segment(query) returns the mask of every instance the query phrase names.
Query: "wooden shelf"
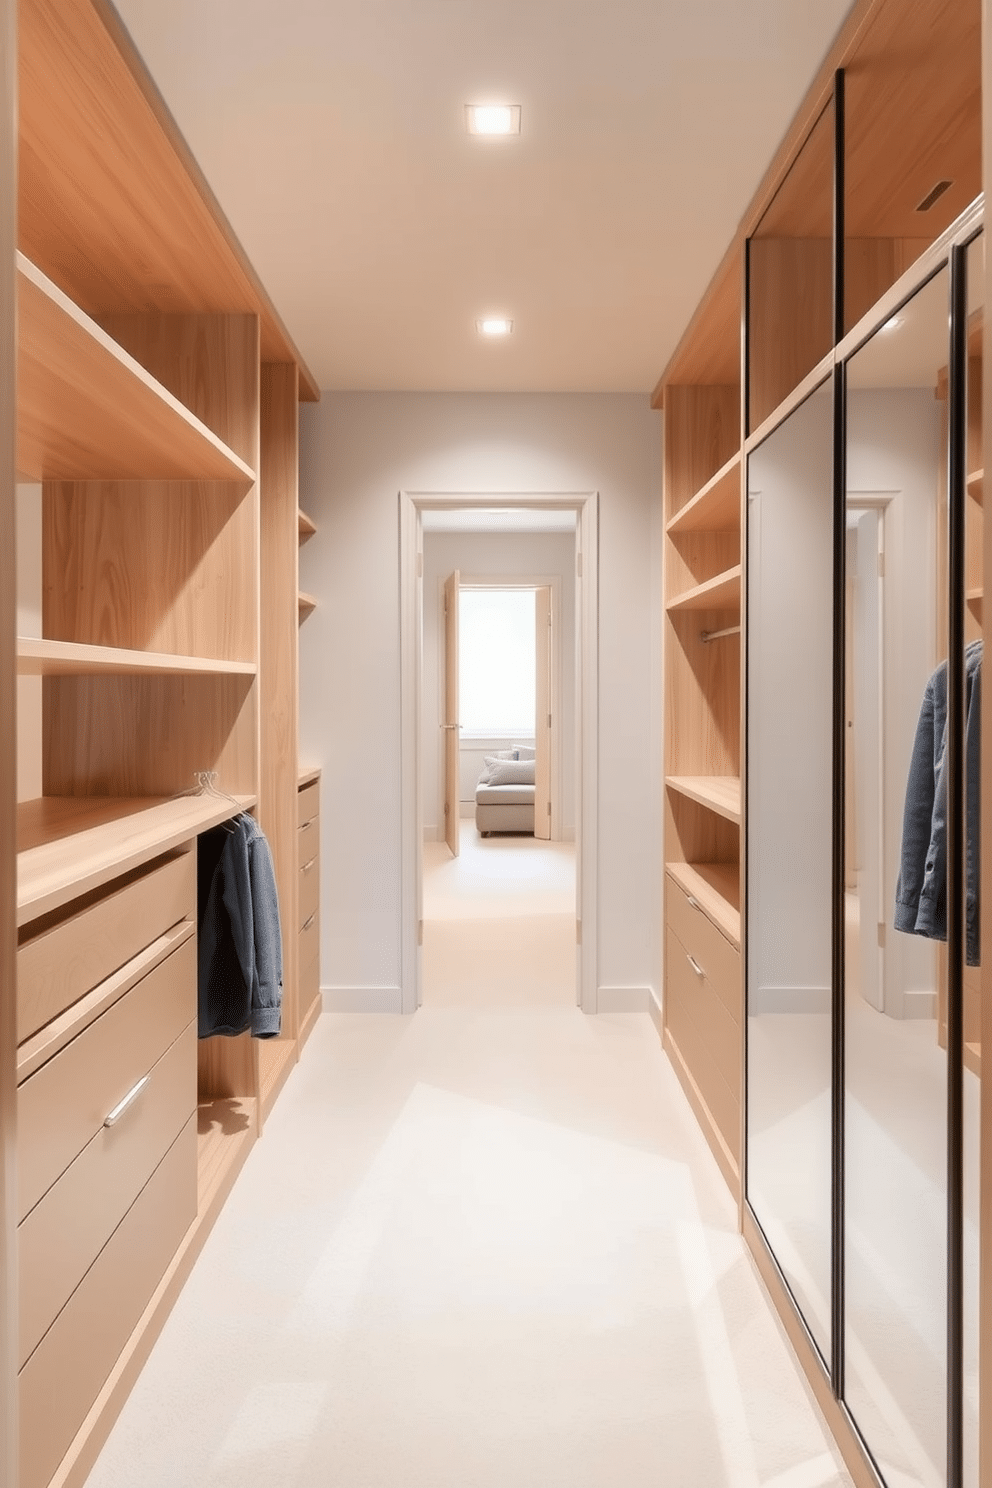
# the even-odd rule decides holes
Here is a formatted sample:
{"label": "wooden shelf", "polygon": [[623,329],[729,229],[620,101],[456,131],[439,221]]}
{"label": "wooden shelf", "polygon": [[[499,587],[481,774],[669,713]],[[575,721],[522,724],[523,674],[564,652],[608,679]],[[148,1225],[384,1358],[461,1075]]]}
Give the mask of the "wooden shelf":
{"label": "wooden shelf", "polygon": [[666,785],[671,789],[703,806],[739,826],[741,819],[741,793],[740,778],[732,776],[711,776],[695,777],[666,775]]}
{"label": "wooden shelf", "polygon": [[298,788],[301,789],[319,779],[321,774],[321,766],[306,767],[300,766],[298,774]]}
{"label": "wooden shelf", "polygon": [[983,494],[984,468],[975,471],[968,475],[966,484],[968,493],[977,501],[979,505],[983,505]]}
{"label": "wooden shelf", "polygon": [[741,518],[741,495],[740,478],[741,456],[738,452],[677,512],[672,516],[666,525],[667,533],[724,531],[739,530]]}
{"label": "wooden shelf", "polygon": [[213,1203],[230,1186],[257,1134],[257,1101],[252,1098],[218,1098],[199,1102],[197,1112],[198,1221],[202,1220]]}
{"label": "wooden shelf", "polygon": [[966,591],[966,603],[981,616],[983,605],[984,589],[980,587],[972,589]]}
{"label": "wooden shelf", "polygon": [[256,804],[254,795],[237,797],[237,803],[217,796],[203,795],[170,798],[70,797],[42,797],[18,806],[17,918],[19,926],[195,837],[199,833]]}
{"label": "wooden shelf", "polygon": [[203,658],[107,647],[71,642],[17,638],[17,675],[196,675],[255,675],[258,669],[254,663]]}
{"label": "wooden shelf", "polygon": [[301,508],[298,512],[298,526],[299,542],[301,546],[304,543],[318,531],[316,525],[312,520]]}
{"label": "wooden shelf", "polygon": [[318,602],[316,597],[300,591],[298,598],[299,621],[302,623],[313,611],[316,607]]}
{"label": "wooden shelf", "polygon": [[255,472],[19,252],[18,256],[18,396],[17,459],[19,472],[31,478],[76,481],[92,479],[182,479],[253,482]]}
{"label": "wooden shelf", "polygon": [[687,895],[696,900],[702,910],[734,945],[739,948],[741,943],[740,882],[739,865],[735,863],[712,862],[705,863],[668,862],[665,869]]}
{"label": "wooden shelf", "polygon": [[668,603],[666,608],[669,613],[693,610],[711,610],[740,608],[742,568],[739,564],[713,578],[677,596]]}

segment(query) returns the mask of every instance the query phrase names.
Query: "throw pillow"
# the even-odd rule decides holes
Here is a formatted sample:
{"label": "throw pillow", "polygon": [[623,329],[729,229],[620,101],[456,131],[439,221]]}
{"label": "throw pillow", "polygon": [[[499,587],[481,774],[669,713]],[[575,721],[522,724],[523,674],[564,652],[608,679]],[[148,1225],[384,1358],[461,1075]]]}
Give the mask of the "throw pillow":
{"label": "throw pillow", "polygon": [[533,785],[535,781],[535,762],[531,760],[523,760],[513,761],[495,761],[487,783],[492,786],[507,785]]}

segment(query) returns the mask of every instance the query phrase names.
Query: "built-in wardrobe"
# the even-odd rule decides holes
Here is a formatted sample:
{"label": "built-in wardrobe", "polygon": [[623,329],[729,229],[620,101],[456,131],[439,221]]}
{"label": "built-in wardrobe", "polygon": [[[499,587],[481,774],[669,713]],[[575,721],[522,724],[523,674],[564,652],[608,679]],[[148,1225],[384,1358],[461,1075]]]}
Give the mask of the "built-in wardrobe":
{"label": "built-in wardrobe", "polygon": [[[298,761],[298,626],[315,602],[298,591],[298,547],[315,529],[298,508],[298,403],[319,393],[107,0],[3,0],[0,59],[0,791],[0,1483],[27,1488],[81,1484],[317,1017],[319,778]],[[270,845],[281,912],[283,989],[279,1036],[198,1036],[197,941],[207,832],[242,812],[255,815]]]}
{"label": "built-in wardrobe", "polygon": [[740,1208],[742,1230],[857,1483],[896,1487],[992,1483],[992,1435],[980,1431],[992,1360],[982,1320],[980,1257],[992,1243],[988,1179],[983,1233],[982,1136],[992,1150],[992,1103],[982,1083],[983,1025],[991,1016],[983,989],[981,887],[992,739],[983,750],[985,241],[982,190],[982,15],[979,0],[867,0],[854,8],[655,392],[665,434],[665,983],[661,1028],[665,1046]]}

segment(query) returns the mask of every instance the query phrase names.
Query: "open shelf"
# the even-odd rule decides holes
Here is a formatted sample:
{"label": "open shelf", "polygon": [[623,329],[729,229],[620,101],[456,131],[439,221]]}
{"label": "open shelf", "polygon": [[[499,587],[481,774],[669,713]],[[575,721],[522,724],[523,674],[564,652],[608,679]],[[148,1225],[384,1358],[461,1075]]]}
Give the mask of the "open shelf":
{"label": "open shelf", "polygon": [[255,796],[240,796],[232,800],[207,794],[195,796],[127,798],[115,797],[44,797],[19,804],[17,821],[18,859],[17,919],[19,926],[144,863],[255,804]]}
{"label": "open shelf", "polygon": [[317,529],[316,525],[308,515],[301,508],[298,512],[298,526],[299,542],[301,546],[304,543],[311,537],[316,534]]}
{"label": "open shelf", "polygon": [[738,826],[741,820],[741,788],[739,776],[708,776],[696,777],[668,775],[665,784],[671,789],[723,817]]}
{"label": "open shelf", "polygon": [[186,675],[196,674],[219,675],[255,675],[258,669],[254,663],[203,658],[124,649],[61,641],[17,638],[17,675]]}
{"label": "open shelf", "polygon": [[979,618],[981,618],[983,607],[984,588],[981,587],[967,590],[965,596],[967,604],[975,611]]}
{"label": "open shelf", "polygon": [[319,779],[321,774],[321,766],[306,767],[301,765],[298,770],[297,787],[301,789]]}
{"label": "open shelf", "polygon": [[253,1097],[202,1099],[197,1108],[197,1155],[198,1219],[202,1218],[215,1199],[233,1180],[257,1134],[257,1102]]}
{"label": "open shelf", "polygon": [[318,602],[315,596],[300,591],[298,598],[299,621],[301,622],[307,618],[313,611],[316,607]]}
{"label": "open shelf", "polygon": [[669,613],[693,610],[711,610],[740,608],[742,565],[738,564],[719,575],[675,597],[666,606]]}
{"label": "open shelf", "polygon": [[670,534],[689,532],[726,531],[740,528],[740,474],[741,456],[738,452],[677,512],[672,516],[666,525],[666,531]]}
{"label": "open shelf", "polygon": [[19,472],[31,478],[73,481],[131,479],[254,481],[254,471],[19,252],[18,256],[18,352],[17,459]]}
{"label": "open shelf", "polygon": [[984,468],[975,471],[968,475],[967,480],[967,491],[981,506],[983,503]]}
{"label": "open shelf", "polygon": [[712,862],[691,863],[674,861],[666,863],[666,870],[687,895],[697,901],[700,908],[736,947],[740,947],[741,926],[740,909],[740,876],[738,863]]}

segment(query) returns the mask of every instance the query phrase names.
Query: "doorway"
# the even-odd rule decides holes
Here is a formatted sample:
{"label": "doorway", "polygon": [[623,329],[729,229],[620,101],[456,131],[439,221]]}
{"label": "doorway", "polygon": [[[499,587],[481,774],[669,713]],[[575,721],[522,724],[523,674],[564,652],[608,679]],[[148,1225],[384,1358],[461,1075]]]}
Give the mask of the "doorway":
{"label": "doorway", "polygon": [[[490,896],[488,935],[498,938],[499,902],[514,916],[514,936],[535,932],[535,924],[521,925],[522,895],[531,894],[529,910],[545,908],[557,917],[558,940],[566,929],[565,956],[574,963],[574,1000],[587,1011],[595,1011],[595,945],[596,578],[597,499],[595,493],[516,496],[400,493],[403,770],[403,1010],[414,1011],[423,996],[425,917],[425,853],[429,869],[428,908],[444,901],[447,913],[471,917],[473,897],[484,891]],[[551,669],[551,717],[557,723],[562,690],[571,694],[573,747],[563,738],[544,787],[553,810],[545,820],[546,842],[513,826],[504,833],[488,817],[480,829],[475,787],[489,748],[496,756],[536,750],[536,738],[467,737],[456,756],[449,739],[447,772],[442,767],[444,734],[457,736],[458,717],[446,718],[437,682],[444,677],[444,579],[448,580],[450,612],[454,563],[426,568],[425,545],[432,528],[479,534],[537,533],[549,526],[568,537],[568,573],[510,570],[475,560],[458,579],[471,592],[500,588],[529,589],[536,613],[535,591],[544,590],[546,604],[558,603],[574,637],[574,659]],[[443,839],[451,836],[438,805],[456,773],[463,859],[453,857]],[[541,950],[535,943],[533,957],[519,961],[538,982]],[[565,889],[574,855],[574,891]],[[513,1000],[520,1002],[524,975]]]}

